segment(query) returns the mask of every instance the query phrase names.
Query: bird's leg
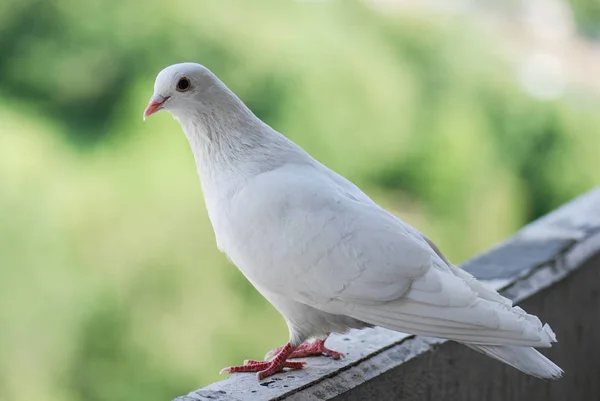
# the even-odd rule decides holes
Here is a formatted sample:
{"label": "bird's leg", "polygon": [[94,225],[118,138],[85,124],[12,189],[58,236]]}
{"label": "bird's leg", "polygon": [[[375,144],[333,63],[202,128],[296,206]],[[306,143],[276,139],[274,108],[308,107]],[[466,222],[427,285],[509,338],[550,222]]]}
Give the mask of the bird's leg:
{"label": "bird's leg", "polygon": [[264,378],[279,372],[283,371],[284,368],[297,369],[301,369],[307,362],[291,362],[287,360],[296,348],[289,342],[280,349],[272,360],[266,361],[246,360],[243,365],[229,367],[222,369],[220,373],[255,372],[257,372],[258,381]]}
{"label": "bird's leg", "polygon": [[[337,360],[344,356],[344,354],[330,349],[325,346],[325,342],[329,336],[329,333],[324,339],[318,338],[311,342],[305,342],[296,348],[288,358],[288,359],[301,358],[315,356],[320,356],[322,355],[329,356],[333,359]],[[279,353],[282,347],[280,347],[270,351],[266,354],[265,359],[269,359],[278,353]]]}

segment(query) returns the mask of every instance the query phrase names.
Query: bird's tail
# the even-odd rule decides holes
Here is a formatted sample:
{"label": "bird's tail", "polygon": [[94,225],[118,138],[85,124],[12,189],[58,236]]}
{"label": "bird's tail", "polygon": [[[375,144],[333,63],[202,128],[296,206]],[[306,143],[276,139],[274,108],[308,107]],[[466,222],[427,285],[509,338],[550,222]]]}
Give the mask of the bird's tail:
{"label": "bird's tail", "polygon": [[564,373],[562,369],[532,347],[503,346],[480,345],[463,343],[465,345],[475,350],[509,365],[523,372],[539,378],[555,380],[561,377]]}

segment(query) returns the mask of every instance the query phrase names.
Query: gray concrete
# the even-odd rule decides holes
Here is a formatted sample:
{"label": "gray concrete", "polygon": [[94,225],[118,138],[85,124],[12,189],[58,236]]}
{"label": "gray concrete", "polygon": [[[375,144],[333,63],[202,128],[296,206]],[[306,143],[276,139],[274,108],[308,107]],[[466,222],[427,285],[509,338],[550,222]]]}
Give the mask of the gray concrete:
{"label": "gray concrete", "polygon": [[176,399],[176,401],[243,400],[473,400],[600,400],[600,347],[595,340],[600,340],[600,190],[594,190],[526,227],[507,241],[466,263],[462,266],[477,277],[488,281],[505,295],[518,302],[529,312],[536,314],[551,324],[560,342],[549,350],[542,351],[567,371],[565,377],[553,383],[533,378],[458,344],[444,340],[416,337],[379,328],[353,332],[343,336],[331,336],[331,347],[346,353],[347,357],[339,361],[323,358],[310,358],[308,367],[300,371],[283,373],[258,383],[253,374],[238,374]]}

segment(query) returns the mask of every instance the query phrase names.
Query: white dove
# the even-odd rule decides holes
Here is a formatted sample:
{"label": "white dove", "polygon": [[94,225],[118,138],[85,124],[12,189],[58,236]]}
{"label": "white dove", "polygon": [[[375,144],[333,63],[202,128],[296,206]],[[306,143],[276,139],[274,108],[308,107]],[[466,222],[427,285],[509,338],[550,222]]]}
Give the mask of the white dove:
{"label": "white dove", "polygon": [[182,63],[167,67],[159,73],[143,119],[161,110],[167,110],[179,121],[193,151],[208,211],[219,249],[224,252],[259,292],[285,317],[289,330],[289,343],[273,351],[274,357],[266,361],[245,361],[243,365],[225,368],[222,372],[256,372],[259,380],[288,368],[300,369],[305,363],[288,361],[292,358],[323,354],[338,358],[342,355],[326,348],[324,342],[329,334],[375,326],[412,334],[450,339],[461,343],[536,377],[556,380],[563,375],[562,369],[531,347],[550,347],[556,338],[550,327],[476,280],[473,276],[451,264],[430,239],[378,205],[351,182],[318,162],[297,145],[264,123],[206,67],[193,63]]}

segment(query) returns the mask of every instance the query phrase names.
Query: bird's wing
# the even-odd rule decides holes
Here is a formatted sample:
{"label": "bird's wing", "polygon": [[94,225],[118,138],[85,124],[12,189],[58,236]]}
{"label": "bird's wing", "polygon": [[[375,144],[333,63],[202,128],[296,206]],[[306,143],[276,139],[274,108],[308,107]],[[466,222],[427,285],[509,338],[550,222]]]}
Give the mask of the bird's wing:
{"label": "bird's wing", "polygon": [[[354,316],[374,324],[398,330],[433,336],[440,336],[484,343],[505,343],[540,346],[548,346],[556,340],[554,334],[548,325],[542,325],[538,318],[528,314],[518,307],[513,308],[512,301],[502,296],[498,292],[477,280],[469,273],[452,264],[433,241],[414,227],[404,224],[402,225],[414,237],[422,238],[439,259],[432,259],[433,264],[439,267],[428,271],[426,275],[412,284],[404,296],[396,300],[380,305],[351,305]],[[328,169],[323,171],[346,193],[368,206],[375,203],[355,185],[342,176]],[[463,305],[451,305],[458,299],[463,299]],[[452,326],[461,326],[459,330],[451,329]],[[422,292],[427,288],[436,290]],[[470,291],[464,289],[465,283]],[[476,329],[475,334],[469,331]],[[501,337],[495,340],[492,336]],[[441,262],[445,265],[440,268]]]}
{"label": "bird's wing", "polygon": [[402,222],[375,204],[367,204],[356,199],[311,166],[289,165],[256,177],[235,196],[237,203],[230,210],[229,219],[238,223],[234,230],[241,239],[225,251],[244,272],[244,263],[249,260],[261,262],[257,265],[266,266],[264,272],[255,271],[261,266],[255,266],[245,273],[253,281],[279,291],[304,303],[323,303],[333,299],[343,299],[366,303],[387,301],[401,297],[408,290],[413,280],[423,277],[432,265],[431,259],[437,257],[424,240],[413,235]]}
{"label": "bird's wing", "polygon": [[438,254],[436,248],[417,231],[372,202],[367,202],[312,167],[302,166],[286,166],[253,179],[250,192],[238,194],[257,221],[246,221],[257,228],[253,232],[257,238],[268,239],[269,247],[265,252],[264,244],[248,241],[248,246],[253,246],[269,256],[264,260],[269,270],[264,274],[272,280],[268,285],[270,291],[276,291],[295,300],[330,313],[347,315],[371,324],[411,333],[453,339],[477,344],[547,346],[553,341],[553,333],[534,316],[528,315],[520,309],[511,307],[510,302],[492,290],[485,288],[467,273],[448,265]]}

